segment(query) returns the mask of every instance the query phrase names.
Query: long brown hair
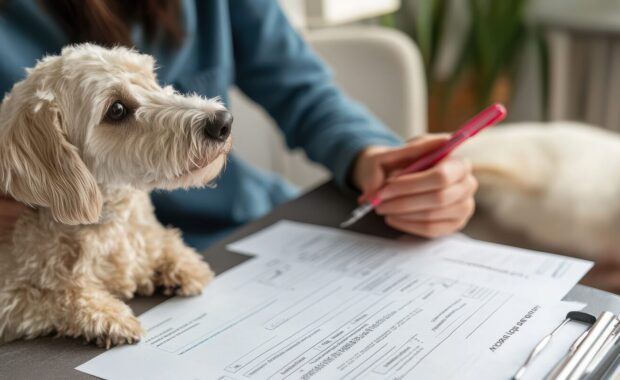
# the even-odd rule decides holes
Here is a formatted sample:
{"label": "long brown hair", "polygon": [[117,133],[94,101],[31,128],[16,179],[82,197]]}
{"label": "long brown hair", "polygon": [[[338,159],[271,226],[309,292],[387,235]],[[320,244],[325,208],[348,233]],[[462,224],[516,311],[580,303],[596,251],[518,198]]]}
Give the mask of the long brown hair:
{"label": "long brown hair", "polygon": [[146,40],[151,41],[162,38],[167,43],[177,45],[183,40],[184,34],[181,22],[181,9],[179,0],[40,0],[41,6],[54,17],[69,36],[72,42],[93,42],[105,46],[121,45],[128,46],[133,46],[131,35],[131,27],[136,24],[142,27]]}

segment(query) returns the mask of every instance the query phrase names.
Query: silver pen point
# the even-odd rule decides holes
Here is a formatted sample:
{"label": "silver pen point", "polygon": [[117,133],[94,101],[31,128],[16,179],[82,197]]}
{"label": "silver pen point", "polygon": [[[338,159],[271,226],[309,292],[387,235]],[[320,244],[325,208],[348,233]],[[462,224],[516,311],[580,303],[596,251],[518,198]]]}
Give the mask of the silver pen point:
{"label": "silver pen point", "polygon": [[374,206],[368,202],[358,207],[352,211],[351,217],[340,224],[340,228],[347,228],[354,224],[371,211],[373,210]]}

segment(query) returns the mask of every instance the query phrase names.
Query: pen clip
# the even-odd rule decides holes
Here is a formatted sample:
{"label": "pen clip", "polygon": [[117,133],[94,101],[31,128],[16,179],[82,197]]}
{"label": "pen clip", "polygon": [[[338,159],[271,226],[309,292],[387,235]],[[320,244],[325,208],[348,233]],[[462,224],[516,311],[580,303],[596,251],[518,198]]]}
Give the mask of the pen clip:
{"label": "pen clip", "polygon": [[505,118],[507,111],[505,107],[499,102],[488,107],[468,121],[466,122],[464,126],[453,134],[453,137],[459,137],[468,138],[475,135],[485,128],[498,122]]}

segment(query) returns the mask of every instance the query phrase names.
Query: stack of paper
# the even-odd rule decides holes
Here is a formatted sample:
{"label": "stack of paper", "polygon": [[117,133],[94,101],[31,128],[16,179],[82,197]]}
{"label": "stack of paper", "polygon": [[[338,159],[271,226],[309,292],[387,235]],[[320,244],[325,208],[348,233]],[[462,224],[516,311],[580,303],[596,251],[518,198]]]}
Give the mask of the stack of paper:
{"label": "stack of paper", "polygon": [[107,379],[303,379],[506,378],[512,376],[537,341],[563,320],[567,312],[582,306],[559,301],[592,266],[587,261],[479,242],[460,237],[454,237],[432,241],[391,241],[328,228],[290,222],[281,222],[228,247],[235,251],[257,256],[221,275],[198,298],[173,298],[139,317],[148,334],[138,345],[115,348],[80,366],[78,370]]}

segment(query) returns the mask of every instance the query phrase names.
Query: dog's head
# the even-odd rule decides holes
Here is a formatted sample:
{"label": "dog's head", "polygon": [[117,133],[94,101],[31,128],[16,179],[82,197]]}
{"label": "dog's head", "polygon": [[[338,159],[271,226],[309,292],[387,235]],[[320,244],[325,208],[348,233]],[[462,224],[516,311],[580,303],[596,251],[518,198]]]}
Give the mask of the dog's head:
{"label": "dog's head", "polygon": [[158,86],[152,57],[123,48],[105,49],[88,43],[65,48],[60,55],[45,58],[28,71],[27,78],[16,84],[4,100],[0,109],[0,180],[1,190],[22,202],[48,208],[57,221],[67,224],[84,224],[98,222],[102,206],[101,189],[128,185],[145,190],[200,186],[207,184],[217,176],[223,167],[231,145],[230,133],[232,117],[219,101],[198,96],[183,96],[171,88]]}

